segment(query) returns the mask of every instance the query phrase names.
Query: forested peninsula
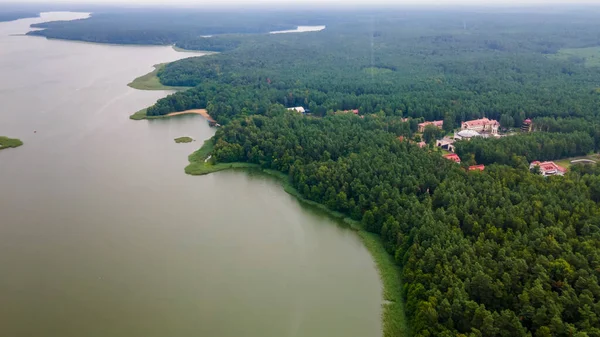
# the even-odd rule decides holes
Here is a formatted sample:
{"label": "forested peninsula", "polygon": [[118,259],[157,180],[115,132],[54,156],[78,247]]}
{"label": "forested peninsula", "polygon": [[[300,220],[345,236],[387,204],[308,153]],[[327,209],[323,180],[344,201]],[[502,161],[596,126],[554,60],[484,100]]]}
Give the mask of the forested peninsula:
{"label": "forested peninsula", "polygon": [[[326,30],[314,33],[270,35],[266,34],[226,35],[210,38],[188,35],[186,45],[203,50],[220,48],[221,54],[175,61],[156,72],[162,85],[195,87],[166,97],[147,109],[148,117],[191,109],[205,109],[222,127],[191,159],[189,173],[207,173],[214,167],[257,167],[281,173],[299,196],[341,214],[377,236],[402,272],[403,284],[393,283],[404,302],[398,301],[406,313],[406,323],[401,310],[386,313],[384,336],[600,336],[600,167],[575,165],[563,176],[545,177],[530,169],[529,162],[589,154],[600,147],[600,68],[594,64],[600,49],[598,11],[594,7],[583,11],[555,13],[527,12],[392,11],[328,13],[319,16]],[[462,164],[444,159],[435,141],[459,128],[464,121],[483,117],[499,120],[505,137],[456,141],[456,150]],[[84,20],[74,26],[57,24],[43,34],[75,38],[118,40],[115,36],[71,28],[87,25]],[[419,133],[419,122],[443,120],[442,130],[431,127]],[[151,35],[135,42],[173,41]],[[519,131],[528,118],[532,121],[531,132]],[[474,164],[485,164],[484,171],[467,169]]]}

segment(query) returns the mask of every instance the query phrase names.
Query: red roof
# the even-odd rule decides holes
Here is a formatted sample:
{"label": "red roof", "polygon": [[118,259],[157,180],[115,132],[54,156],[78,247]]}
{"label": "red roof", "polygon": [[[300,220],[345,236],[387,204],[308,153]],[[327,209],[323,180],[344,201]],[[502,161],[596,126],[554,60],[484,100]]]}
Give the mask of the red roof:
{"label": "red roof", "polygon": [[423,141],[420,142],[416,144],[421,148],[423,148],[427,146],[427,144]]}
{"label": "red roof", "polygon": [[457,163],[460,163],[461,161],[459,156],[458,155],[454,153],[450,153],[443,156],[445,158],[453,161]]}
{"label": "red roof", "polygon": [[551,161],[543,162],[535,161],[531,163],[531,165],[540,167],[540,171],[543,172],[551,171],[555,170],[564,173],[568,170],[567,169],[562,167]]}
{"label": "red roof", "polygon": [[404,136],[400,136],[396,138],[400,141],[403,141],[404,140]]}
{"label": "red roof", "polygon": [[476,170],[480,171],[484,171],[485,167],[485,165],[474,165],[476,166],[471,166],[469,167],[469,171],[476,171]]}
{"label": "red roof", "polygon": [[532,120],[531,119],[527,119],[522,122],[526,124],[531,124],[532,122]]}
{"label": "red roof", "polygon": [[483,118],[481,119],[473,120],[465,122],[464,123],[467,127],[480,126],[492,124],[499,124],[498,121],[494,120],[491,120],[487,118]]}
{"label": "red roof", "polygon": [[433,125],[439,128],[443,127],[443,120],[439,120],[437,121],[432,121],[420,123],[417,125],[424,127],[425,127],[429,125]]}

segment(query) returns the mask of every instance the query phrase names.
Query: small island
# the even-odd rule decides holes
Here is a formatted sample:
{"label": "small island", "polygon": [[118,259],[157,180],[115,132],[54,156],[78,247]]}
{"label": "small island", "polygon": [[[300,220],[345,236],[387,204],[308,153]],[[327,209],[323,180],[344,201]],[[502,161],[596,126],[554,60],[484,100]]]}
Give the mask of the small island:
{"label": "small island", "polygon": [[15,148],[23,145],[22,141],[18,139],[14,139],[2,136],[0,136],[0,150],[6,149],[9,148]]}
{"label": "small island", "polygon": [[193,138],[187,137],[179,137],[174,139],[176,143],[189,143],[195,140],[191,139]]}

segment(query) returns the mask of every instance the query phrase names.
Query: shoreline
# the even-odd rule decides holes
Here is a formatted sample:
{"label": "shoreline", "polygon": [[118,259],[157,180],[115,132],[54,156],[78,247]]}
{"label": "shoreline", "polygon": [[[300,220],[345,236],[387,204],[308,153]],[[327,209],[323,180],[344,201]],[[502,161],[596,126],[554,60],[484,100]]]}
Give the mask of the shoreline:
{"label": "shoreline", "polygon": [[211,137],[200,148],[188,157],[190,163],[185,169],[185,173],[191,175],[206,175],[216,172],[233,169],[258,171],[273,178],[281,185],[285,192],[293,196],[300,202],[311,207],[318,209],[337,221],[341,221],[357,234],[371,255],[382,283],[382,337],[410,336],[404,309],[405,305],[402,293],[403,285],[401,268],[396,264],[392,255],[387,252],[379,235],[366,231],[361,223],[348,217],[344,214],[330,209],[324,205],[304,198],[289,181],[289,176],[279,171],[264,169],[257,164],[240,162],[230,163],[214,163],[210,157],[214,148]]}
{"label": "shoreline", "polygon": [[[239,162],[235,163],[221,163],[215,164],[211,154],[214,148],[212,137],[204,141],[200,149],[188,156],[189,163],[185,168],[185,173],[193,176],[204,175],[225,170],[235,169],[252,170],[261,172],[276,180],[281,185],[285,192],[293,196],[301,203],[320,210],[336,221],[341,221],[357,234],[371,255],[382,284],[381,336],[386,337],[409,336],[408,322],[404,310],[405,306],[402,291],[402,270],[395,262],[393,256],[387,252],[379,236],[366,231],[360,222],[354,220],[339,212],[333,211],[321,204],[304,198],[289,182],[289,176],[279,171],[263,169],[257,164]],[[149,119],[159,119],[191,114],[201,115],[210,123],[216,123],[206,109],[192,109],[159,116],[147,116],[147,107],[131,115],[130,119],[136,120]],[[159,69],[155,66],[155,72],[158,73]]]}
{"label": "shoreline", "polygon": [[169,62],[154,65],[154,70],[146,74],[136,78],[131,82],[127,84],[128,87],[139,90],[149,90],[151,91],[156,90],[171,91],[169,90],[180,91],[184,91],[189,89],[192,87],[182,87],[166,86],[161,83],[158,77],[158,72],[164,68]]}
{"label": "shoreline", "polygon": [[200,115],[210,123],[217,123],[208,113],[207,109],[193,109],[177,112],[173,112],[165,115],[155,116],[147,116],[147,108],[145,108],[131,115],[130,114],[130,119],[135,120],[142,120],[147,119],[145,120],[156,119],[163,119],[177,116],[186,115]]}

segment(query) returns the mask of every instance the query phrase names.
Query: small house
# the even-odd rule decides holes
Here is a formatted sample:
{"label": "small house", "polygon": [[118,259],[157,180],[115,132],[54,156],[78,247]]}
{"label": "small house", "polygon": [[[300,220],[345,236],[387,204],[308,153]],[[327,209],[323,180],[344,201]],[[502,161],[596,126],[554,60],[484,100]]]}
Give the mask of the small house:
{"label": "small house", "polygon": [[432,121],[420,123],[418,125],[418,132],[423,133],[426,127],[430,125],[432,125],[441,129],[442,129],[443,125],[443,120],[439,120],[437,121]]}
{"label": "small house", "polygon": [[442,156],[445,158],[449,160],[451,160],[455,162],[460,164],[461,163],[461,159],[460,158],[457,154],[453,153],[452,153]]}
{"label": "small house", "polygon": [[298,106],[300,107],[295,107],[289,108],[286,110],[293,111],[299,112],[303,114],[307,112],[306,111],[304,107]]}
{"label": "small house", "polygon": [[540,173],[541,175],[546,176],[559,175],[561,176],[565,174],[567,170],[559,165],[558,165],[552,161],[543,162],[537,161],[535,161],[530,164],[530,169],[532,169],[536,167],[539,167]]}
{"label": "small house", "polygon": [[485,169],[485,165],[473,165],[475,166],[471,166],[467,169],[470,171],[484,171]]}

